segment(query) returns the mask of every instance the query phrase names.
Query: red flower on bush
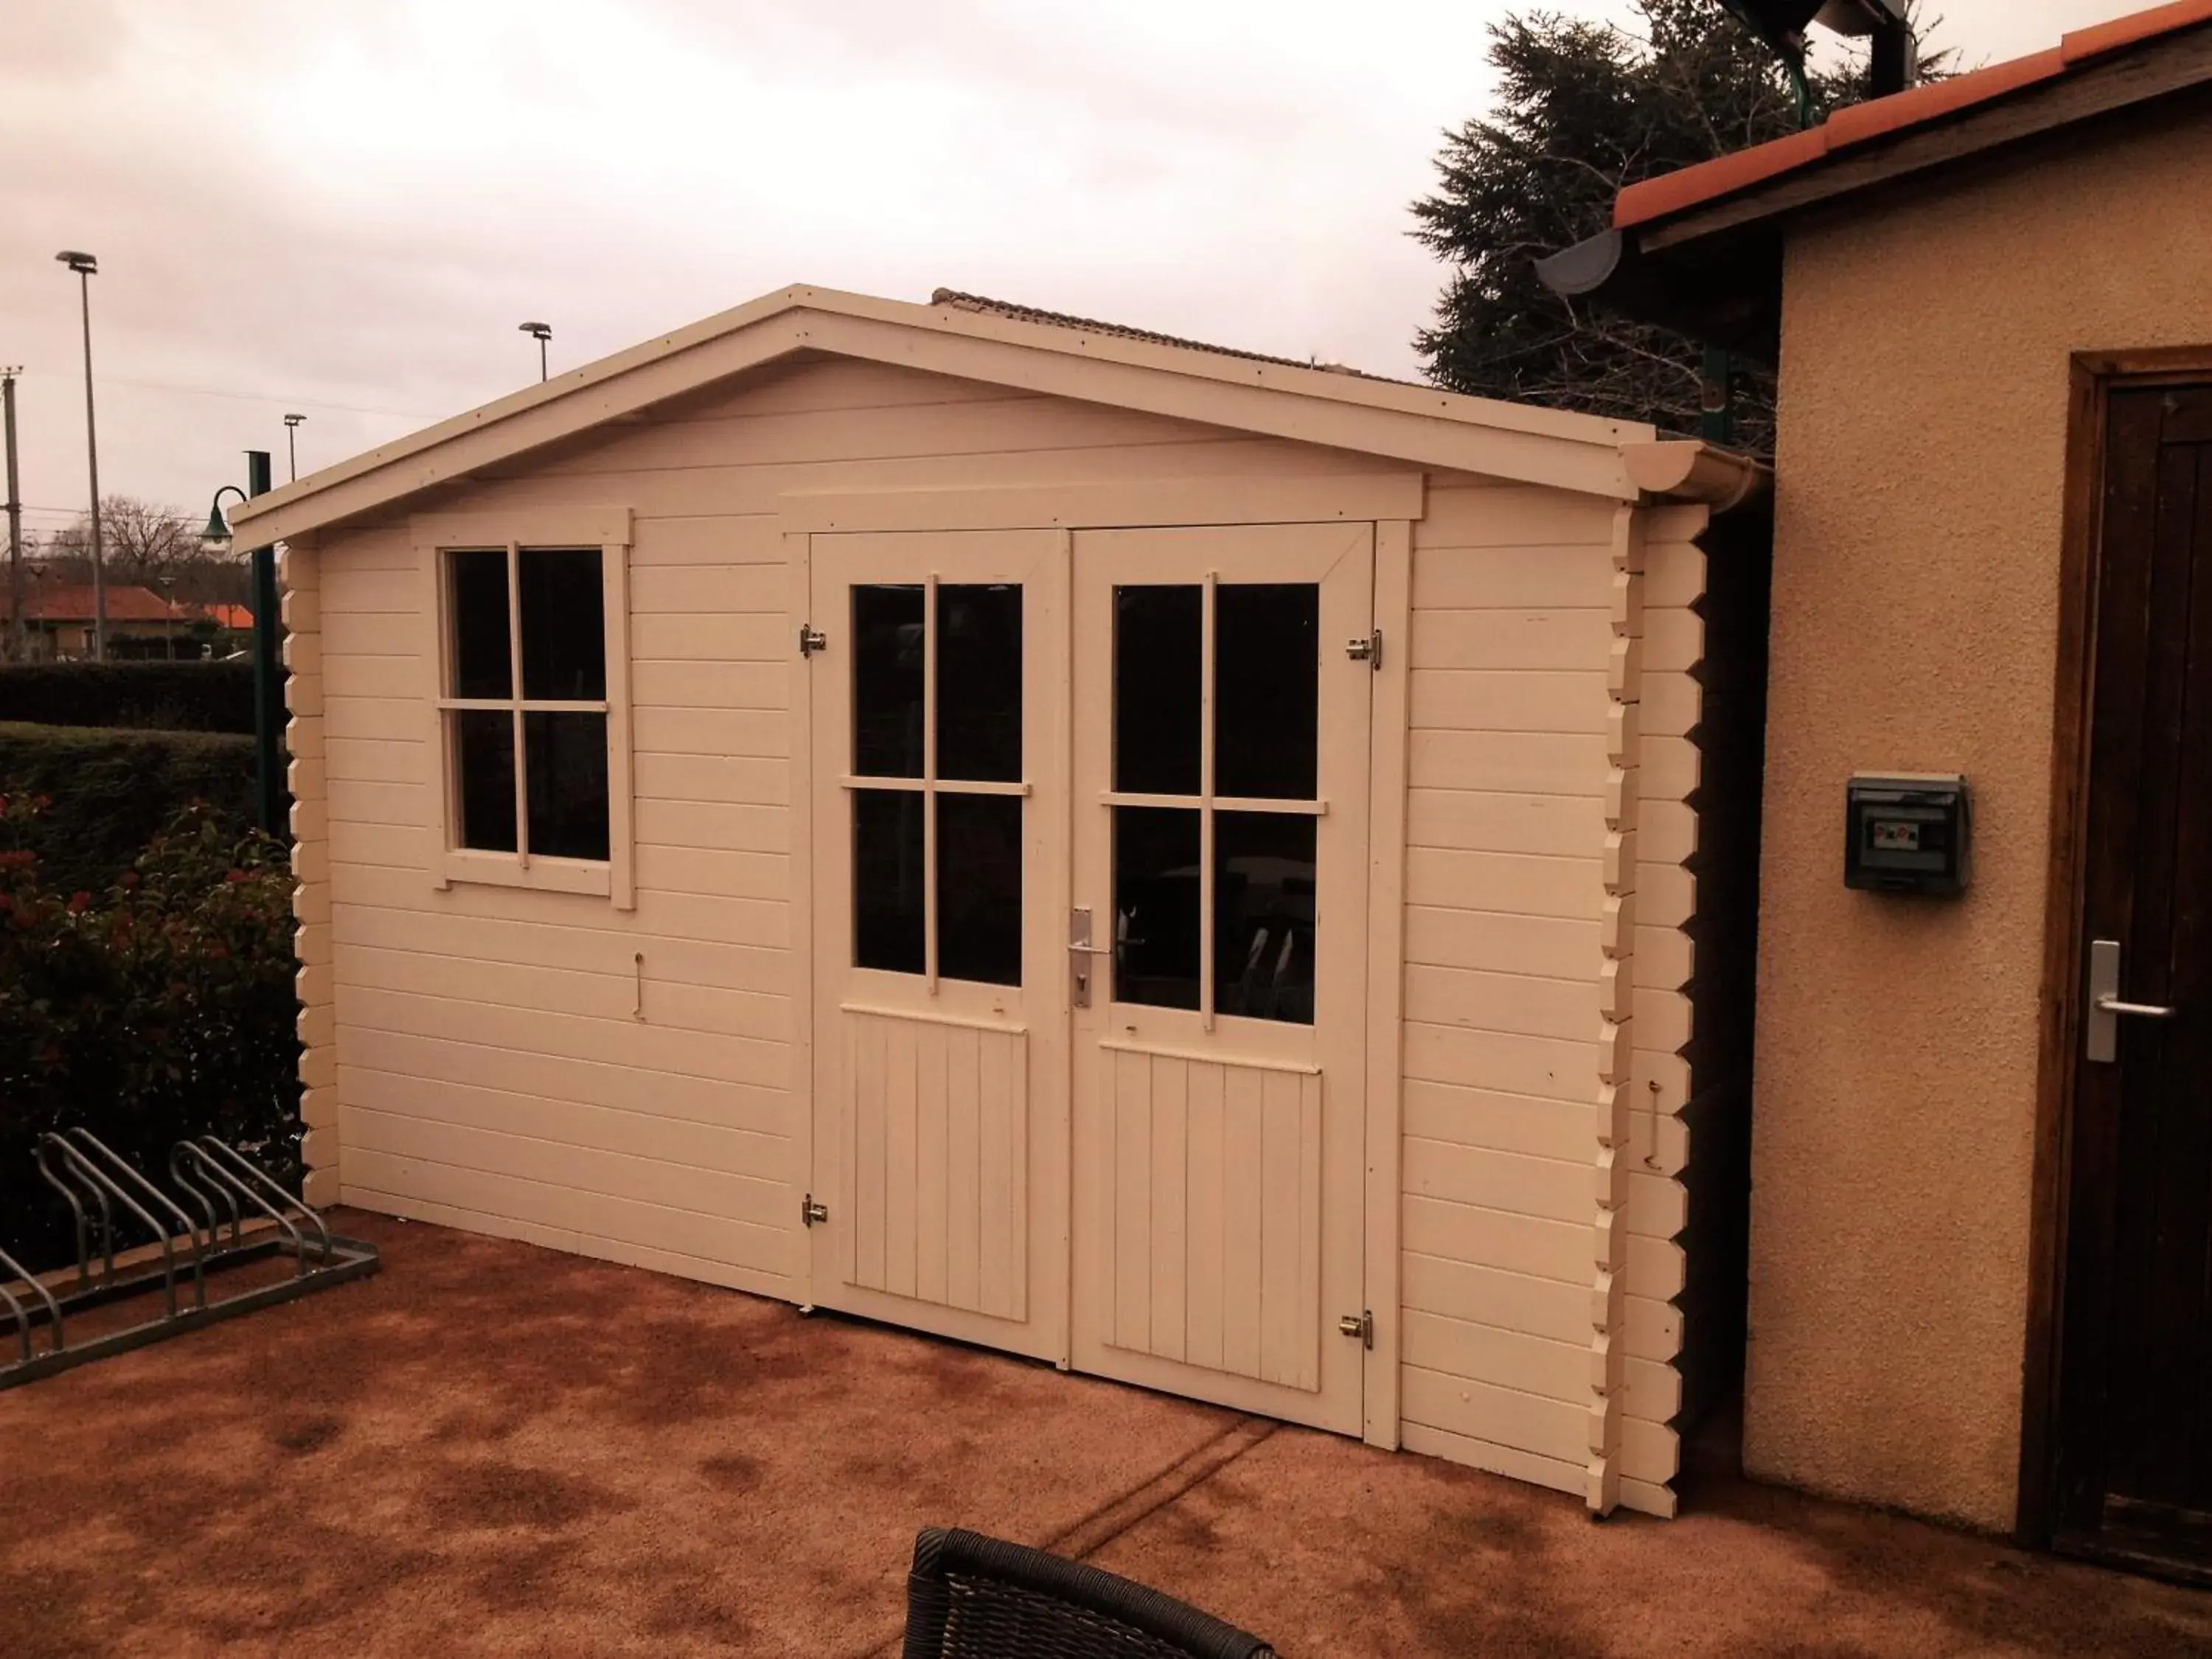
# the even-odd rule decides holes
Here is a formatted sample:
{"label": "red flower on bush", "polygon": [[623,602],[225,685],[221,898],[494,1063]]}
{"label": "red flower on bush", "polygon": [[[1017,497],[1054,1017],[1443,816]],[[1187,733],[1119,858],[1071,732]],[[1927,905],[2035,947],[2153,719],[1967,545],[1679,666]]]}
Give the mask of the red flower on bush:
{"label": "red flower on bush", "polygon": [[68,908],[71,915],[82,914],[91,904],[91,896],[89,892],[81,890],[73,894],[68,904]]}

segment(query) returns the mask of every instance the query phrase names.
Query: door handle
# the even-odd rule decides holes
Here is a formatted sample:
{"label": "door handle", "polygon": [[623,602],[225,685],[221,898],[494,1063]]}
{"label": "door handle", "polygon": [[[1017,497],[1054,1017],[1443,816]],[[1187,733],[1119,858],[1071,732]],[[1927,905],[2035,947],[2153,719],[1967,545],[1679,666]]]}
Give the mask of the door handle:
{"label": "door handle", "polygon": [[2115,996],[2106,995],[2097,998],[2095,1006],[2100,1012],[2113,1015],[2161,1019],[2172,1018],[2178,1011],[2172,1006],[2142,1004],[2121,1000]]}
{"label": "door handle", "polygon": [[1091,944],[1091,909],[1080,907],[1071,909],[1068,948],[1070,955],[1070,996],[1073,1007],[1085,1008],[1091,1006],[1091,957],[1110,957],[1115,954],[1115,946]]}
{"label": "door handle", "polygon": [[2089,944],[2087,985],[2089,1006],[2085,1019],[2085,1058],[2091,1062],[2110,1064],[2118,1059],[2118,1021],[2122,1017],[2158,1019],[2173,1018],[2179,1012],[2175,1007],[2123,1000],[2120,995],[2121,945],[2116,939],[2094,939]]}

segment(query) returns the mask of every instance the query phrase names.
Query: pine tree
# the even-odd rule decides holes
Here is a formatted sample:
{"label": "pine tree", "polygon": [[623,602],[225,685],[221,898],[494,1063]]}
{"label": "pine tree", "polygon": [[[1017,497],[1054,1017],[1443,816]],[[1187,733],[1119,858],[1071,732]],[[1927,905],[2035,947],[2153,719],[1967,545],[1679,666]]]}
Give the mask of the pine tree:
{"label": "pine tree", "polygon": [[[1417,239],[1455,267],[1437,306],[1436,325],[1416,336],[1432,380],[1454,390],[1647,422],[1676,433],[1694,434],[1698,428],[1703,350],[1696,341],[1551,294],[1536,278],[1534,260],[1606,228],[1618,191],[1634,182],[1794,132],[1801,125],[1797,94],[1775,54],[1715,0],[1639,0],[1640,32],[1536,10],[1493,26],[1489,58],[1501,77],[1496,112],[1445,135],[1437,192],[1413,204]],[[1753,374],[1740,383],[1736,409],[1737,443],[1760,451],[1771,445],[1774,392],[1771,378]],[[1860,97],[1864,69],[1850,63],[1808,76],[1812,107],[1821,113]]]}

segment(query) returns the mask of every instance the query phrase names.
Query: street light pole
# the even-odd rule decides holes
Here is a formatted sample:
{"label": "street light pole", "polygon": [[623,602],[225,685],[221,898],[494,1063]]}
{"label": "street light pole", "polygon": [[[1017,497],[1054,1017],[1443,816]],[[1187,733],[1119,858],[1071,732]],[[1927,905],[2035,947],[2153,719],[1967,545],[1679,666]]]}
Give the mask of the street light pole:
{"label": "street light pole", "polygon": [[303,413],[287,413],[283,418],[287,431],[288,453],[290,481],[297,482],[295,436],[296,429],[307,418]]}
{"label": "street light pole", "polygon": [[89,313],[88,278],[98,271],[96,257],[86,252],[66,250],[56,254],[56,258],[80,276],[85,377],[89,485],[91,496],[90,542],[94,595],[94,660],[105,660],[106,653],[106,610],[100,493],[98,481]]}
{"label": "street light pole", "polygon": [[547,346],[553,331],[550,325],[542,321],[526,321],[518,325],[519,331],[532,336],[539,344],[541,362],[541,384],[548,379],[548,362]]}
{"label": "street light pole", "polygon": [[0,425],[4,425],[10,610],[7,653],[9,661],[22,661],[25,653],[25,599],[21,555],[21,507],[18,481],[15,389],[19,367],[0,368]]}
{"label": "street light pole", "polygon": [[[252,580],[252,656],[254,685],[257,824],[270,835],[283,835],[288,813],[288,784],[280,749],[286,717],[279,608],[274,547],[253,548],[247,556]],[[246,451],[248,486],[224,485],[215,493],[204,540],[214,547],[228,546],[232,537],[222,511],[223,496],[233,493],[248,500],[268,493],[271,487],[270,456],[267,452]]]}

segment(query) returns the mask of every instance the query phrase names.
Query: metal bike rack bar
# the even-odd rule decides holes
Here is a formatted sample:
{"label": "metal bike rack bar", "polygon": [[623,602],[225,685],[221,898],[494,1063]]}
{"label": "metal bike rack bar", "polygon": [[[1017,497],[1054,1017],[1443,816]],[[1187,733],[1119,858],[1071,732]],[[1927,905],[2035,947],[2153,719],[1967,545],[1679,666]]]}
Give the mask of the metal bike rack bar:
{"label": "metal bike rack bar", "polygon": [[[52,1352],[60,1352],[64,1346],[64,1315],[61,1307],[46,1286],[4,1251],[0,1249],[0,1269],[28,1287],[42,1302],[51,1332]],[[21,1339],[21,1363],[28,1364],[34,1356],[30,1320],[21,1300],[0,1283],[0,1299],[6,1303]]]}
{"label": "metal bike rack bar", "polygon": [[[293,1195],[227,1142],[210,1134],[176,1143],[168,1163],[172,1184],[201,1214],[200,1220],[90,1132],[78,1128],[41,1134],[34,1155],[40,1172],[72,1212],[76,1249],[73,1282],[68,1268],[40,1277],[0,1250],[0,1337],[12,1327],[19,1356],[0,1365],[0,1390],[378,1271],[381,1261],[375,1245],[332,1233],[316,1210]],[[84,1310],[151,1293],[160,1287],[162,1310],[147,1320],[86,1340],[70,1341],[65,1320]],[[293,1261],[293,1275],[228,1297],[210,1298],[209,1277],[279,1255]],[[118,1224],[134,1219],[149,1237],[143,1261],[118,1264]],[[179,1267],[190,1269],[193,1296],[181,1304],[176,1291]],[[37,1352],[32,1329],[41,1322],[50,1328],[50,1346]]]}

